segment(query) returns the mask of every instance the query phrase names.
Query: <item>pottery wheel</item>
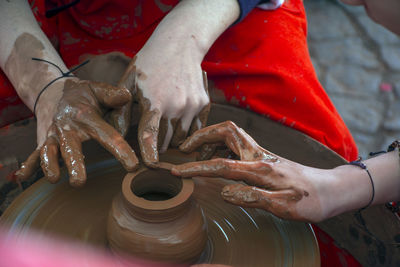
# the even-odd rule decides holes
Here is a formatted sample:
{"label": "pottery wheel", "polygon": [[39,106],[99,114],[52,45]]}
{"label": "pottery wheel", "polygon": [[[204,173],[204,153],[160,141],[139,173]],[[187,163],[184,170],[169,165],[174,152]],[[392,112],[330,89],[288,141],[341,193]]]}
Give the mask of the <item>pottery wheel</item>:
{"label": "pottery wheel", "polygon": [[[297,266],[319,266],[319,250],[312,231],[309,225],[281,220],[262,210],[240,208],[224,202],[220,196],[220,189],[227,183],[221,179],[205,179],[195,178],[195,188],[194,197],[203,209],[208,224],[209,242],[202,259],[208,262],[229,264],[235,266],[267,266]],[[86,186],[80,189],[75,189],[70,186],[66,177],[56,185],[52,185],[43,179],[39,181],[23,193],[19,198],[15,200],[2,217],[2,221],[11,224],[12,228],[19,229],[20,233],[29,228],[84,241],[84,242],[104,247],[107,247],[106,232],[106,225],[108,213],[112,199],[119,191],[125,172],[118,162],[105,153],[94,162],[88,163],[87,167],[89,180]]]}
{"label": "pottery wheel", "polygon": [[[318,246],[313,232],[309,224],[282,220],[262,210],[254,209],[247,209],[225,203],[220,196],[221,189],[228,181],[210,178],[194,178],[195,184],[194,197],[203,209],[208,225],[208,245],[202,258],[205,262],[225,264],[237,266],[319,266],[320,262]],[[63,179],[57,184],[53,185],[42,179],[23,192],[9,207],[1,217],[1,223],[6,224],[21,234],[30,228],[68,238],[107,248],[106,231],[107,216],[113,197],[120,191],[122,179],[126,173],[120,164],[107,152],[94,142],[88,142],[83,145],[87,169],[88,181],[84,188],[76,189],[71,187],[68,182],[65,167],[62,172]],[[172,157],[161,159],[175,163],[186,162],[191,160],[189,155],[175,153]],[[224,112],[229,115],[232,108],[225,109],[222,105],[218,110],[218,115],[213,116],[213,123],[223,119]],[[127,138],[130,143],[137,150],[135,133],[130,133]],[[256,140],[260,133],[255,128],[254,133]],[[243,123],[236,121],[239,125]]]}

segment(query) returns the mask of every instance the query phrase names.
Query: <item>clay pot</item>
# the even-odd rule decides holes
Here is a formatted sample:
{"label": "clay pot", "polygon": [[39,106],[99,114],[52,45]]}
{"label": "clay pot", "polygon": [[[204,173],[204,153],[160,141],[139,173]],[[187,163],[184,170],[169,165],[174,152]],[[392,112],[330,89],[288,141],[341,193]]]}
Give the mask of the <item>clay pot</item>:
{"label": "clay pot", "polygon": [[152,170],[143,168],[136,172],[127,174],[122,182],[122,193],[114,198],[108,219],[107,234],[109,245],[114,253],[128,253],[143,258],[166,262],[183,263],[191,263],[197,260],[205,247],[207,240],[207,228],[202,210],[191,196],[194,190],[194,182],[190,179],[183,179],[174,176],[165,170]]}

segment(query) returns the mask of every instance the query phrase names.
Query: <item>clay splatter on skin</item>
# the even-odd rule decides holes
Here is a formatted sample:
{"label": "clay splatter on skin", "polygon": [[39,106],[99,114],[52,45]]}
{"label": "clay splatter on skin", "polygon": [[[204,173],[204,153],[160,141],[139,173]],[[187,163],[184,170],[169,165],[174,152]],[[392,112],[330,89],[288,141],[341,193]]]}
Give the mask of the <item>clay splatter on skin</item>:
{"label": "clay splatter on skin", "polygon": [[[228,121],[222,123],[204,128],[198,131],[188,138],[179,148],[185,152],[191,152],[198,148],[204,144],[213,144],[222,142],[237,155],[240,156],[240,160],[233,160],[220,158],[199,162],[193,162],[175,166],[171,170],[173,174],[185,177],[194,177],[198,176],[207,177],[221,177],[232,180],[243,181],[248,185],[239,184],[229,185],[224,187],[221,193],[222,198],[230,203],[246,207],[252,207],[265,209],[282,218],[288,218],[300,220],[304,219],[297,211],[296,206],[304,197],[310,197],[310,193],[302,188],[305,186],[298,182],[294,183],[290,181],[291,176],[286,174],[286,170],[294,167],[288,164],[288,161],[277,156],[261,147],[242,129],[236,126],[233,122]],[[320,208],[319,200],[315,199],[315,205]]]}
{"label": "clay splatter on skin", "polygon": [[183,143],[187,135],[187,131],[185,131],[182,129],[182,125],[180,119],[179,122],[175,118],[175,124],[178,123],[177,125],[178,125],[175,129],[174,135],[171,141],[171,147],[177,147],[182,143]]}
{"label": "clay splatter on skin", "polygon": [[41,150],[40,156],[41,162],[41,167],[47,180],[52,183],[57,183],[60,178],[60,170],[58,164],[58,162],[53,161],[58,160],[59,154],[59,147],[58,142],[55,137],[51,137],[46,140],[46,141],[42,149]]}
{"label": "clay splatter on skin", "polygon": [[[45,48],[43,44],[34,36],[28,33],[24,33],[16,39],[13,49],[5,64],[5,72],[12,83],[18,90],[22,99],[28,99],[29,93],[32,89],[32,85],[40,85],[45,84],[51,75],[48,70],[49,66],[48,64],[38,64],[38,62],[32,60],[32,57],[43,58],[43,51]],[[34,102],[26,104],[33,110]],[[18,76],[22,73],[24,74],[22,77]],[[40,89],[37,88],[38,93]]]}
{"label": "clay splatter on skin", "polygon": [[[175,147],[184,141],[189,131],[193,132],[205,125],[207,120],[210,107],[210,103],[201,109],[198,115],[193,118],[192,122],[188,125],[188,129],[184,129],[182,122],[182,118],[174,117],[169,117],[163,113],[162,107],[154,107],[149,98],[144,95],[146,91],[138,85],[138,81],[144,81],[148,78],[146,74],[135,66],[137,58],[133,58],[120,81],[118,87],[123,87],[133,91],[135,98],[139,103],[141,112],[141,116],[138,128],[138,140],[141,151],[142,158],[146,165],[156,167],[159,157],[159,151],[162,153],[166,151],[169,145]],[[203,71],[203,81],[208,96],[207,87],[207,76]],[[127,124],[122,127],[116,125],[116,129],[125,128]],[[128,114],[129,110],[124,113]]]}
{"label": "clay splatter on skin", "polygon": [[158,110],[151,110],[151,105],[149,100],[143,97],[141,89],[139,89],[136,95],[139,100],[140,105],[141,109],[141,119],[138,128],[138,140],[141,150],[141,155],[146,165],[151,166],[158,162],[158,151],[157,144],[159,132],[159,124],[161,117],[161,112]]}
{"label": "clay splatter on skin", "polygon": [[37,159],[38,159],[40,151],[39,150],[35,150],[28,158],[25,162],[22,163],[20,169],[17,171],[16,171],[14,175],[17,179],[18,180],[24,180],[28,179],[33,172],[39,167],[39,163]]}
{"label": "clay splatter on skin", "polygon": [[[33,110],[36,98],[42,88],[51,81],[60,75],[56,68],[49,69],[49,64],[32,60],[32,57],[41,58],[47,58],[50,56],[45,53],[45,45],[34,36],[28,33],[22,33],[16,40],[13,48],[7,60],[4,68],[5,72],[16,89],[20,97],[29,108]],[[39,147],[44,143],[46,135],[51,123],[54,112],[55,114],[56,105],[48,103],[44,100],[47,98],[52,100],[52,102],[57,103],[61,97],[62,93],[62,86],[63,81],[60,80],[51,85],[51,90],[46,90],[41,96],[37,103],[36,117],[41,119],[36,132],[38,137],[37,142]]]}
{"label": "clay splatter on skin", "polygon": [[[133,150],[116,130],[102,119],[106,108],[118,108],[125,104],[131,100],[131,95],[128,90],[114,87],[104,83],[83,81],[74,78],[72,79],[66,79],[64,84],[63,95],[59,103],[57,112],[54,118],[52,128],[54,133],[50,134],[40,152],[40,157],[42,160],[42,167],[47,179],[52,182],[57,182],[60,177],[60,173],[58,163],[58,150],[59,150],[68,170],[71,185],[76,186],[83,186],[86,181],[86,172],[81,143],[91,138],[96,140],[119,160],[127,171],[134,171],[138,166],[138,160]],[[38,160],[39,155],[36,150],[31,156]],[[27,175],[21,175],[22,178]]]}

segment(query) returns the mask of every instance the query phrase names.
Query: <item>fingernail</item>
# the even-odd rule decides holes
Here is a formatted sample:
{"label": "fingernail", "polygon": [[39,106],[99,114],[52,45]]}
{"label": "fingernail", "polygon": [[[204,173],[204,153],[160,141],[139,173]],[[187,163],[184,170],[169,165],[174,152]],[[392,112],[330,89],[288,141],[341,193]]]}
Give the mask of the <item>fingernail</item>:
{"label": "fingernail", "polygon": [[145,165],[150,168],[156,169],[159,168],[158,163],[158,161],[152,161],[144,160]]}
{"label": "fingernail", "polygon": [[125,169],[129,172],[135,171],[139,166],[139,162],[137,158],[136,159],[136,155],[135,158],[131,160],[128,161],[128,164],[126,164]]}
{"label": "fingernail", "polygon": [[49,170],[45,175],[47,179],[50,183],[54,183],[53,184],[58,182],[59,180],[60,173],[56,173],[51,170]]}
{"label": "fingernail", "polygon": [[227,191],[222,191],[221,194],[222,196],[227,198],[228,197],[233,197],[234,195],[234,193],[230,191],[226,190]]}
{"label": "fingernail", "polygon": [[180,171],[176,168],[178,167],[172,167],[171,172],[173,175],[180,176]]}
{"label": "fingernail", "polygon": [[182,141],[184,142],[179,145],[179,149],[183,152],[190,152],[188,151],[189,149],[188,142],[186,141]]}
{"label": "fingernail", "polygon": [[80,188],[78,187],[83,187],[85,185],[86,181],[87,180],[79,179],[71,179],[70,177],[70,182],[69,180],[71,186],[73,187]]}

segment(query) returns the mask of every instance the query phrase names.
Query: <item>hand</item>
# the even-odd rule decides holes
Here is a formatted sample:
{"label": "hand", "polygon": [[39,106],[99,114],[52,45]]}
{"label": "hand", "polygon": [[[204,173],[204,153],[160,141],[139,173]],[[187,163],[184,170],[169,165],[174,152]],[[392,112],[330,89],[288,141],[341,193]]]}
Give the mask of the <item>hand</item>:
{"label": "hand", "polygon": [[[77,187],[85,185],[86,179],[86,172],[84,162],[84,157],[82,153],[81,143],[92,138],[96,140],[119,160],[127,171],[132,171],[136,169],[138,165],[138,161],[133,150],[119,133],[111,126],[104,121],[103,117],[108,109],[121,107],[131,100],[131,95],[129,91],[125,89],[119,89],[103,83],[85,81],[81,81],[76,78],[63,79],[63,93],[58,105],[51,124],[45,138],[38,136],[38,140],[44,140],[43,146],[39,141],[39,148],[32,153],[27,160],[22,164],[21,169],[14,174],[18,180],[24,180],[30,177],[38,164],[40,155],[41,166],[46,178],[53,183],[57,182],[60,178],[60,171],[58,161],[60,151],[69,173],[70,184]],[[50,124],[47,121],[43,122],[38,117],[38,129],[39,123],[46,124]]]}
{"label": "hand", "polygon": [[[209,110],[209,98],[205,87],[207,79],[200,68],[201,58],[192,58],[193,52],[184,54],[184,49],[174,42],[166,43],[160,43],[149,41],[131,62],[122,79],[119,87],[133,89],[140,105],[142,115],[139,123],[138,138],[143,160],[146,165],[156,167],[158,162],[158,150],[165,151],[170,144],[175,147],[184,141],[189,131],[193,132],[203,127],[206,123]],[[129,114],[124,116],[129,119]],[[124,122],[123,126],[129,124]]]}
{"label": "hand", "polygon": [[245,207],[261,208],[270,212],[281,218],[313,222],[317,222],[326,218],[330,211],[330,190],[335,178],[331,171],[307,167],[280,157],[260,147],[247,133],[232,122],[229,121],[207,127],[196,132],[185,141],[179,148],[184,152],[191,152],[203,144],[224,142],[241,160],[232,160],[219,158],[206,161],[186,163],[172,168],[172,173],[179,176],[186,177],[200,176],[205,177],[219,177],[239,181],[244,181],[247,185],[240,183],[227,185],[222,190],[221,196],[228,202]]}
{"label": "hand", "polygon": [[[158,159],[158,149],[165,151],[169,144],[176,146],[185,139],[187,133],[200,128],[205,125],[209,107],[209,98],[206,92],[201,70],[201,62],[211,46],[220,35],[239,17],[240,9],[236,0],[186,0],[179,3],[159,24],[150,38],[131,63],[119,85],[134,91],[142,109],[142,116],[140,120],[138,137],[142,157],[146,165],[157,167]],[[127,119],[129,119],[129,106],[121,109],[119,122],[115,125],[121,133],[125,132]]]}

